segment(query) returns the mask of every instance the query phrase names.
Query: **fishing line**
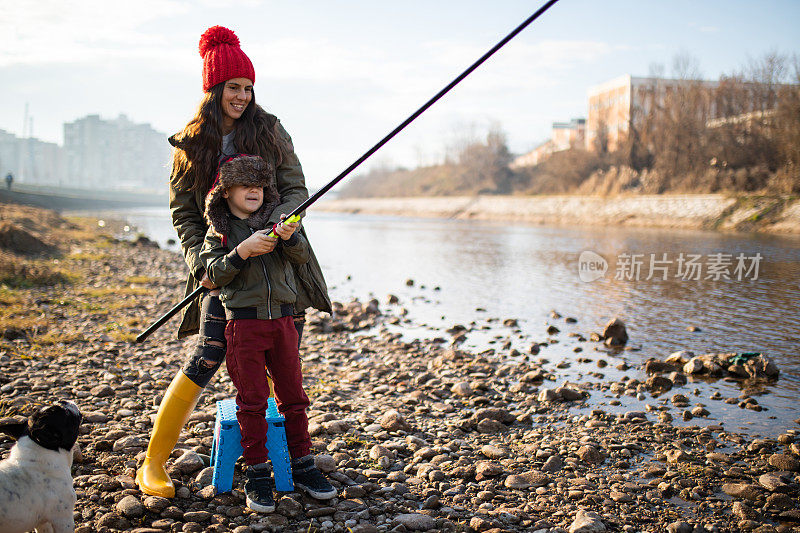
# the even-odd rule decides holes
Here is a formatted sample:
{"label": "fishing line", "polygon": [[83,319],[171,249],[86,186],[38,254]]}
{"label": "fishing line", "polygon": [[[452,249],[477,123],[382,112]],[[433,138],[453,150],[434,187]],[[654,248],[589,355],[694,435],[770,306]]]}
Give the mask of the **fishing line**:
{"label": "fishing line", "polygon": [[[502,39],[489,50],[390,132],[362,155],[343,171],[287,215],[285,222],[296,222],[300,220],[300,214],[358,167],[373,154],[404,129],[457,85],[529,25],[559,0],[550,0],[524,21]],[[136,338],[136,342],[141,342],[178,312],[182,308],[187,305],[198,295],[205,290],[204,286],[200,286],[149,327]],[[268,234],[274,237],[274,230]]]}

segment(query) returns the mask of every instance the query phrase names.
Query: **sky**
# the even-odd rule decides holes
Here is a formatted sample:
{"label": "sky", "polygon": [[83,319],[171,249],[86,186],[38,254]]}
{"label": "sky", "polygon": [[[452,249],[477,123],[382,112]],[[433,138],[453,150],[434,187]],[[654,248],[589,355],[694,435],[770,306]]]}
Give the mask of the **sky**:
{"label": "sky", "polygon": [[[169,135],[181,129],[193,115],[202,94],[198,39],[207,27],[220,24],[235,31],[256,69],[255,92],[258,103],[277,116],[292,136],[310,187],[318,187],[329,181],[545,2],[541,1],[494,0],[382,1],[135,0],[0,0],[0,129],[22,136],[26,103],[33,118],[33,137],[62,144],[64,123],[93,113],[109,119],[123,114]],[[696,58],[702,76],[711,80],[735,71],[767,53],[800,54],[800,0],[674,0],[561,0],[367,162],[364,166],[415,166],[439,162],[448,147],[497,125],[506,133],[511,151],[522,154],[548,138],[552,122],[586,116],[588,88],[624,74],[645,76],[659,63],[668,73],[675,55],[688,54]]]}

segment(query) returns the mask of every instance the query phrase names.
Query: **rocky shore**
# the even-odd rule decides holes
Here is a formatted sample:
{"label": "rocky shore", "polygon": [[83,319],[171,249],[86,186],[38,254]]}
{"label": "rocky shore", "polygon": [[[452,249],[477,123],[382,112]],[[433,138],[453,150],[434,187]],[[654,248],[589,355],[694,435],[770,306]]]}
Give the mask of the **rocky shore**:
{"label": "rocky shore", "polygon": [[652,227],[794,234],[800,234],[800,201],[795,197],[742,196],[734,197],[720,194],[672,195],[583,196],[578,195],[506,196],[383,198],[352,198],[321,201],[314,209],[325,211],[402,216],[508,221],[547,225],[574,225]]}
{"label": "rocky shore", "polygon": [[[302,350],[306,388],[313,403],[308,413],[317,461],[340,491],[339,498],[324,503],[293,493],[279,495],[276,513],[261,516],[245,509],[238,465],[232,493],[215,494],[206,462],[211,447],[216,401],[235,394],[224,368],[209,384],[168,465],[179,490],[173,500],[142,495],[132,481],[142,459],[161,394],[184,360],[191,341],[174,340],[174,322],[157,331],[143,346],[132,343],[137,333],[180,299],[185,273],[183,259],[144,240],[118,241],[110,223],[100,233],[95,220],[64,220],[49,212],[3,205],[0,222],[0,418],[25,416],[38,404],[69,397],[85,414],[74,468],[77,532],[326,531],[345,532],[468,531],[562,533],[665,531],[672,533],[800,531],[800,433],[796,427],[782,429],[776,438],[755,438],[726,430],[723,423],[686,424],[708,417],[707,402],[738,403],[744,410],[757,411],[758,402],[743,387],[741,396],[701,398],[685,384],[693,373],[720,371],[720,379],[776,379],[767,363],[740,361],[743,375],[725,374],[728,357],[682,353],[667,361],[650,360],[639,369],[618,361],[615,350],[625,350],[621,325],[601,333],[575,332],[580,322],[554,313],[548,331],[524,353],[499,347],[515,331],[514,319],[495,320],[499,346],[476,354],[460,348],[460,340],[474,325],[454,325],[435,339],[406,342],[401,333],[406,318],[402,302],[388,294],[383,301],[337,303],[335,317],[310,313]],[[564,381],[561,369],[589,362],[592,379]],[[570,341],[571,358],[549,361],[548,350]],[[641,407],[620,412],[612,408],[627,398]],[[0,436],[0,458],[14,443]]]}

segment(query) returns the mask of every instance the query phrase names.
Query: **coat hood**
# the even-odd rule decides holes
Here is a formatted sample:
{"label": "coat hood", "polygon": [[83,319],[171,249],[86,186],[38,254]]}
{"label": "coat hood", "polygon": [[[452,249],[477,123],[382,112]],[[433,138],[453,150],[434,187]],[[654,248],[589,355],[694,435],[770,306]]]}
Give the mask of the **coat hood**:
{"label": "coat hood", "polygon": [[220,164],[214,183],[206,197],[204,215],[210,229],[219,236],[226,237],[230,229],[230,211],[223,195],[226,190],[235,185],[264,187],[264,196],[262,206],[247,218],[247,225],[254,230],[266,229],[270,215],[280,202],[280,197],[277,190],[275,169],[271,163],[265,161],[259,156],[236,154]]}

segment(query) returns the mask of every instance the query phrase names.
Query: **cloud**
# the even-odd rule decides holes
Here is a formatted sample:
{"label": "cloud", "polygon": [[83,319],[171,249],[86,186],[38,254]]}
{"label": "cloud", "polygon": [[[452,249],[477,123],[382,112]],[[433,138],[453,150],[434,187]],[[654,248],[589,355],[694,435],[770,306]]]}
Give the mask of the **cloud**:
{"label": "cloud", "polygon": [[186,3],[173,0],[144,0],[117,2],[110,2],[99,0],[36,0],[26,2],[9,12],[6,17],[0,18],[0,35],[4,35],[6,39],[0,51],[0,67],[22,64],[29,65],[88,63],[128,58],[164,58],[165,51],[171,47],[167,35],[150,34],[145,31],[147,23],[169,16],[185,13],[189,8]]}
{"label": "cloud", "polygon": [[711,25],[701,25],[695,22],[689,22],[688,25],[691,28],[697,29],[699,31],[705,33],[717,33],[721,31],[719,27]]}

